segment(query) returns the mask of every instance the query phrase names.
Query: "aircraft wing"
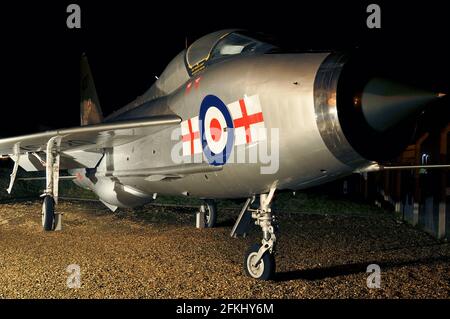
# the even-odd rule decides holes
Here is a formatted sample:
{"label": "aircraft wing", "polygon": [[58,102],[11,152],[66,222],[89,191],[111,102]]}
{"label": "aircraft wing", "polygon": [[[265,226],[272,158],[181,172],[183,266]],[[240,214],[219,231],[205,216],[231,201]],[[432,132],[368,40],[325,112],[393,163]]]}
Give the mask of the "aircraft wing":
{"label": "aircraft wing", "polygon": [[22,154],[30,152],[38,152],[46,150],[47,142],[54,137],[61,137],[61,142],[59,148],[61,152],[79,150],[93,150],[101,148],[116,146],[127,143],[149,134],[154,133],[157,129],[156,127],[178,124],[181,120],[177,115],[162,115],[144,119],[98,124],[57,130],[14,137],[0,139],[0,155],[5,156],[14,155],[18,153]]}
{"label": "aircraft wing", "polygon": [[57,138],[59,143],[58,150],[60,157],[60,169],[83,168],[94,168],[103,155],[102,149],[121,145],[133,141],[142,137],[153,133],[162,128],[180,123],[181,119],[175,115],[162,115],[144,119],[97,124],[51,131],[15,137],[11,137],[0,139],[0,155],[3,157],[9,157],[27,171],[36,171],[45,170],[45,162],[47,149],[47,145],[50,140]]}

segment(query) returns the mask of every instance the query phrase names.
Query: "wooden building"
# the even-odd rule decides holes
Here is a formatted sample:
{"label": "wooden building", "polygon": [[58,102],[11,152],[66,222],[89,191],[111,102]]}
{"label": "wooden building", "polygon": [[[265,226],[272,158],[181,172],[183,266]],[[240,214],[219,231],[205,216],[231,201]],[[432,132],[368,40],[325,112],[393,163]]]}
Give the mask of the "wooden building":
{"label": "wooden building", "polygon": [[[393,211],[406,221],[423,229],[439,239],[450,239],[450,168],[436,168],[434,169],[418,169],[386,170],[358,175],[356,174],[344,180],[344,192],[353,193],[376,205]],[[447,105],[443,105],[433,113],[429,114],[419,125],[413,143],[407,147],[399,157],[391,161],[381,164],[396,166],[450,164],[450,119]]]}

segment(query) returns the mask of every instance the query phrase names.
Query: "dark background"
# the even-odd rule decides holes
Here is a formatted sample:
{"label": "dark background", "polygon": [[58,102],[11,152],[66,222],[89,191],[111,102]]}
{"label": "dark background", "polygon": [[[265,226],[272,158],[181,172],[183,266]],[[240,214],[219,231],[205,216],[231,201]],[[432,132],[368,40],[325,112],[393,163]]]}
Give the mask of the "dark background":
{"label": "dark background", "polygon": [[[13,4],[2,4],[0,8],[1,56],[1,119],[0,136],[9,136],[53,128],[79,125],[79,60],[83,51],[88,55],[103,112],[108,114],[140,95],[149,87],[171,59],[185,47],[185,39],[190,43],[202,35],[220,29],[234,27],[269,33],[287,48],[301,50],[317,49],[350,50],[359,48],[373,53],[375,63],[387,66],[406,80],[436,90],[449,92],[450,51],[447,46],[449,41],[450,13],[444,5],[444,1],[409,2],[397,1],[391,3],[380,1],[340,2],[309,1],[259,1],[255,2],[233,1],[190,1],[181,3],[173,1],[76,1],[72,1],[24,2]],[[72,2],[78,3],[81,7],[82,29],[67,29],[66,24],[66,6]],[[373,2],[381,6],[382,29],[368,29],[366,25],[366,6]],[[448,117],[448,107],[434,112],[433,119],[444,110]]]}

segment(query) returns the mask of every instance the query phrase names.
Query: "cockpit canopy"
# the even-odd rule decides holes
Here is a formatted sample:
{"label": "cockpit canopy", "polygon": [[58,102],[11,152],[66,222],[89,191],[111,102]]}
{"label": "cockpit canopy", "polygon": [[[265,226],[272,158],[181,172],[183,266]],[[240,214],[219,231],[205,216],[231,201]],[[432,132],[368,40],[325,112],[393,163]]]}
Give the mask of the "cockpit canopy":
{"label": "cockpit canopy", "polygon": [[246,32],[237,30],[222,30],[207,35],[194,42],[186,51],[185,59],[188,71],[191,75],[200,71],[208,65],[235,55],[242,54],[240,55],[246,54],[265,53],[275,48],[275,46],[261,41],[246,35]]}
{"label": "cockpit canopy", "polygon": [[226,59],[233,56],[240,55],[262,54],[276,49],[275,46],[248,34],[247,32],[234,29],[228,29],[214,32],[204,36],[193,43],[185,50],[176,56],[168,65],[157,81],[145,94],[145,98],[150,99],[170,94],[187,81],[194,75],[200,72],[210,65]]}

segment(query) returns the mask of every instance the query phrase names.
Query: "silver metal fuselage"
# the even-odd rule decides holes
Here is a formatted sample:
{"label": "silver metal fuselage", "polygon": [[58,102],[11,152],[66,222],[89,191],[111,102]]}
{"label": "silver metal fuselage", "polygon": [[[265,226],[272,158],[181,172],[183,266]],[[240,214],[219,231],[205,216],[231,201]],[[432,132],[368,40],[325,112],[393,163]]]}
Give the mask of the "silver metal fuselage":
{"label": "silver metal fuselage", "polygon": [[[184,178],[150,181],[144,176],[135,177],[115,176],[113,171],[142,170],[173,165],[171,154],[173,147],[181,141],[172,139],[174,127],[169,127],[130,143],[118,146],[106,151],[105,155],[96,170],[95,177],[96,183],[81,184],[94,190],[102,200],[112,205],[129,207],[151,201],[153,194],[188,195],[201,198],[241,198],[268,192],[271,186],[276,185],[277,189],[286,189],[299,190],[325,183],[350,174],[356,169],[355,165],[350,166],[335,156],[323,138],[319,128],[321,116],[318,112],[315,90],[315,82],[319,69],[329,53],[307,53],[305,54],[266,54],[247,56],[241,56],[210,65],[201,74],[201,80],[198,87],[186,93],[186,82],[170,94],[147,102],[140,106],[122,113],[111,120],[116,121],[165,114],[176,114],[183,120],[198,116],[201,103],[205,96],[212,94],[219,97],[226,105],[245,96],[258,95],[264,117],[265,125],[269,132],[272,128],[279,129],[279,168],[275,174],[261,174],[261,166],[268,166],[258,160],[256,163],[242,163],[228,162],[218,171],[186,175]],[[362,159],[356,165],[361,167],[370,163]],[[233,158],[236,146],[229,157]],[[255,147],[249,143],[246,148]],[[104,176],[111,172],[113,176]]]}

